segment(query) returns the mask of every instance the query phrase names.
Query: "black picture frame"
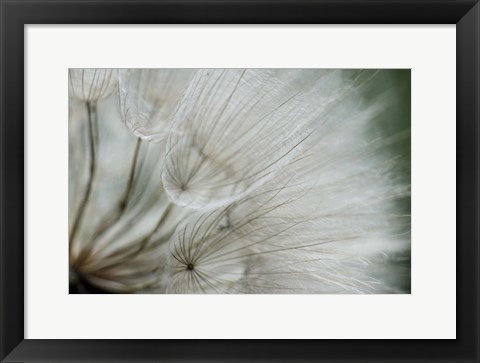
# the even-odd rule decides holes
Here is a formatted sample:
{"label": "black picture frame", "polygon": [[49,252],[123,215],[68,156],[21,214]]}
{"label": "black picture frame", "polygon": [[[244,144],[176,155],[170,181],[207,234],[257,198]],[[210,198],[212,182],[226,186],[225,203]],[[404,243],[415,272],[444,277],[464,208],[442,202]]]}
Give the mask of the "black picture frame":
{"label": "black picture frame", "polygon": [[[479,188],[480,62],[480,5],[478,0],[341,0],[278,0],[274,1],[156,0],[102,0],[98,1],[82,0],[0,0],[1,28],[1,118],[0,127],[1,147],[0,220],[1,264],[0,321],[0,357],[3,362],[152,362],[181,361],[272,362],[276,361],[375,362],[480,362],[479,345]],[[457,196],[457,277],[457,340],[182,340],[24,340],[24,180],[29,176],[24,174],[24,24],[156,24],[160,23],[223,24],[227,23],[256,24],[456,24],[457,94],[456,98]]]}

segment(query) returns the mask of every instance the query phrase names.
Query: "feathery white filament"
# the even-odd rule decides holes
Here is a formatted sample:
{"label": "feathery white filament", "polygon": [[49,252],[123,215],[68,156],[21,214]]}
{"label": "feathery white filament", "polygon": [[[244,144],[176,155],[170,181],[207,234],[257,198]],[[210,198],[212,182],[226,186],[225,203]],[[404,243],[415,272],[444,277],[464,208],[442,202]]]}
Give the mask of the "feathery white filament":
{"label": "feathery white filament", "polygon": [[119,74],[119,94],[120,108],[123,119],[128,128],[132,131],[134,135],[148,141],[158,142],[163,140],[169,132],[169,125],[177,108],[183,94],[186,90],[189,82],[194,74],[194,70],[184,69],[136,69],[134,70],[121,70]]}
{"label": "feathery white filament", "polygon": [[118,80],[117,69],[69,69],[69,96],[82,100],[82,101],[93,102],[106,98],[112,94],[117,85]]}
{"label": "feathery white filament", "polygon": [[[179,226],[170,244],[170,258],[167,271],[169,275],[167,291],[186,293],[293,293],[297,292],[324,293],[359,293],[388,292],[389,288],[368,274],[369,257],[374,257],[380,252],[376,249],[388,240],[391,250],[405,248],[404,244],[395,240],[408,230],[409,216],[401,216],[393,214],[392,202],[385,199],[384,195],[378,194],[379,201],[372,200],[371,195],[362,193],[357,187],[362,187],[364,182],[373,185],[380,183],[382,170],[371,170],[372,176],[364,180],[353,178],[347,183],[338,180],[333,195],[339,200],[331,200],[327,195],[333,191],[320,185],[302,182],[302,177],[288,169],[248,196],[226,207],[207,212],[196,212]],[[377,190],[389,195],[390,190]]]}
{"label": "feathery white filament", "polygon": [[205,69],[198,72],[192,82],[175,116],[172,127],[176,132],[171,134],[168,138],[163,180],[166,191],[174,203],[194,209],[224,205],[244,195],[273,176],[276,171],[301,152],[303,141],[310,135],[306,125],[310,116],[306,107],[311,105],[304,95],[275,78],[266,71],[233,69],[226,70],[216,69],[211,70]]}

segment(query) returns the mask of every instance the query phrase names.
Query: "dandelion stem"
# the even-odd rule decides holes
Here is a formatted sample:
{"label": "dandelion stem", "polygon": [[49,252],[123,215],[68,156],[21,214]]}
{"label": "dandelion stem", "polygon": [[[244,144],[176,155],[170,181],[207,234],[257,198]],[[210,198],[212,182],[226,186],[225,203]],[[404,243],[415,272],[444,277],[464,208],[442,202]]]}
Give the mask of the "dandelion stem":
{"label": "dandelion stem", "polygon": [[120,216],[121,217],[128,204],[129,199],[133,186],[134,179],[137,162],[141,143],[141,139],[137,137],[137,141],[134,153],[134,155],[130,171],[129,176],[127,187],[121,200],[119,204]]}
{"label": "dandelion stem", "polygon": [[169,203],[160,217],[156,225],[152,231],[148,234],[140,241],[138,250],[134,253],[134,256],[138,255],[147,245],[151,238],[158,230],[159,229],[170,214],[173,208],[173,204]]}
{"label": "dandelion stem", "polygon": [[127,185],[122,197],[121,198],[115,211],[103,220],[103,221],[99,226],[90,240],[89,246],[86,246],[76,261],[77,264],[81,264],[88,256],[91,250],[91,247],[95,241],[116,223],[120,220],[124,213],[128,204],[133,188],[135,177],[135,173],[140,149],[141,143],[141,139],[139,137],[137,141],[131,166],[130,169]]}
{"label": "dandelion stem", "polygon": [[90,150],[90,156],[89,175],[87,184],[83,198],[81,202],[71,231],[69,237],[69,243],[70,255],[72,252],[72,246],[74,241],[77,234],[78,229],[82,221],[84,213],[90,197],[94,178],[96,173],[96,155],[95,150],[93,124],[92,110],[93,104],[89,101],[87,101],[86,104],[88,116],[87,122],[88,130],[88,139]]}
{"label": "dandelion stem", "polygon": [[122,197],[119,202],[116,210],[110,216],[106,217],[97,229],[91,240],[91,244],[92,243],[120,219],[123,215],[125,211],[129,201],[134,184],[136,167],[138,162],[138,158],[141,144],[141,140],[139,137],[137,141],[131,166],[128,179],[127,185]]}
{"label": "dandelion stem", "polygon": [[[174,207],[174,203],[169,203],[165,208],[155,226],[150,232],[141,239],[136,241],[130,245],[114,252],[103,261],[96,264],[90,268],[85,269],[85,272],[92,273],[102,271],[125,264],[125,261],[132,260],[141,254],[141,252],[148,248],[152,238],[159,229],[168,218]],[[155,242],[156,246],[168,241],[174,230],[171,230],[160,238]]]}

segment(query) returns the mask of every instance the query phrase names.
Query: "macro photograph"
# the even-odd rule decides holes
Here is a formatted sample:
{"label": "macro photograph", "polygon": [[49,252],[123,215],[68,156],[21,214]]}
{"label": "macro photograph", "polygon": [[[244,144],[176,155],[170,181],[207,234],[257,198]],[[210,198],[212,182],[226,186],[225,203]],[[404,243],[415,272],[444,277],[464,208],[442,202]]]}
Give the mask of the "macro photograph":
{"label": "macro photograph", "polygon": [[139,69],[69,68],[68,73],[68,233],[69,293],[74,294],[411,294],[411,289],[411,128],[411,73],[409,69],[236,69]]}

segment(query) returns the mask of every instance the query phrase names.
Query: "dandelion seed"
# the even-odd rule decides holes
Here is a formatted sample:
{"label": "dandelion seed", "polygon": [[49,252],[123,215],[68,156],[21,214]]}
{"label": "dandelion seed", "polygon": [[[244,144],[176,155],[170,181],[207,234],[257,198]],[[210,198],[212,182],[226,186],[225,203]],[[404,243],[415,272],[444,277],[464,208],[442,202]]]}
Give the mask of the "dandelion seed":
{"label": "dandelion seed", "polygon": [[[208,212],[196,212],[178,228],[172,240],[167,273],[171,274],[167,291],[186,293],[252,293],[256,292],[285,293],[305,292],[316,293],[356,293],[391,292],[388,287],[368,274],[368,270],[364,266],[371,259],[376,260],[378,253],[376,241],[389,244],[390,251],[406,248],[404,242],[396,242],[395,237],[407,232],[409,217],[391,214],[393,206],[383,200],[381,211],[376,203],[353,205],[346,198],[344,203],[322,199],[329,191],[321,192],[324,186],[312,185],[301,181],[302,177],[297,175],[292,169],[283,172],[248,196],[226,207]],[[355,193],[351,188],[356,183],[353,179],[349,185],[337,186],[336,197],[349,197]],[[193,278],[184,266],[194,265],[196,271]],[[229,217],[229,228],[223,228],[221,222]],[[373,176],[369,182],[376,181]]]}
{"label": "dandelion seed", "polygon": [[252,190],[273,176],[276,171],[301,152],[303,141],[309,137],[309,130],[305,127],[310,117],[307,111],[308,101],[295,88],[291,88],[277,79],[267,72],[256,70],[215,70],[200,70],[192,82],[174,118],[172,127],[182,132],[171,134],[167,141],[167,150],[163,175],[164,186],[172,201],[180,205],[195,209],[218,206],[231,202]]}
{"label": "dandelion seed", "polygon": [[111,95],[117,85],[118,80],[117,75],[117,70],[113,69],[69,69],[69,93],[71,97],[74,97],[83,101],[94,102],[106,98]]}
{"label": "dandelion seed", "polygon": [[163,140],[169,132],[169,126],[183,94],[186,90],[189,82],[194,74],[194,70],[184,69],[136,69],[134,70],[121,70],[119,76],[119,99],[120,107],[123,119],[128,128],[138,137],[144,140],[158,142]]}

